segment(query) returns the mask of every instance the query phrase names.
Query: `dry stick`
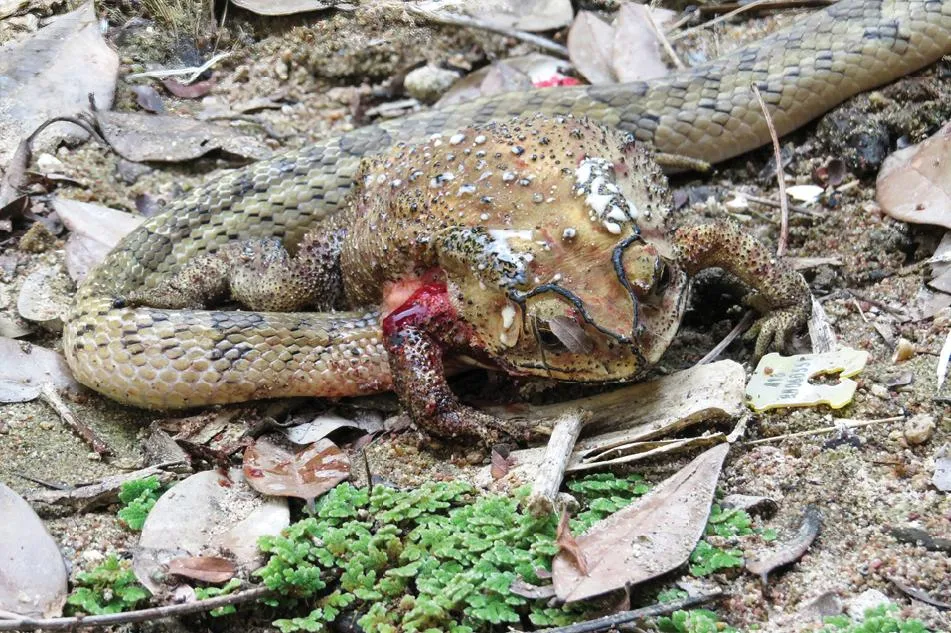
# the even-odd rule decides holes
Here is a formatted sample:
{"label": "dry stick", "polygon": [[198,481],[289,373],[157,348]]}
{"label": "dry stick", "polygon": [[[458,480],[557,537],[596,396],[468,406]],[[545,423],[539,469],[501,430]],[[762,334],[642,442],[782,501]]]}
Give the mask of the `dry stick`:
{"label": "dry stick", "polygon": [[705,23],[692,27],[674,35],[670,36],[670,40],[676,41],[685,37],[697,31],[711,27],[719,23],[727,20],[741,13],[763,5],[769,4],[771,0],[756,0],[727,13],[719,16]]}
{"label": "dry stick", "polygon": [[535,516],[547,515],[555,510],[556,501],[566,468],[578,437],[586,421],[591,417],[590,412],[575,410],[570,410],[555,420],[553,430],[547,445],[544,458],[535,477],[531,494],[527,503],[528,510]]}
{"label": "dry stick", "polygon": [[644,12],[645,17],[648,24],[657,39],[675,65],[680,70],[684,70],[686,66],[679,57],[673,48],[670,42],[663,32],[659,28],[648,7]]}
{"label": "dry stick", "polygon": [[785,174],[782,162],[779,141],[770,114],[758,88],[755,83],[750,83],[751,87],[759,103],[767,125],[773,145],[779,191],[779,199],[781,207],[781,213],[780,234],[777,249],[777,256],[781,257],[785,254],[788,243],[788,222],[789,212],[785,186]]}
{"label": "dry stick", "polygon": [[779,441],[783,440],[820,434],[838,431],[842,428],[853,429],[875,424],[901,421],[905,419],[904,416],[895,416],[891,417],[871,420],[854,420],[846,422],[837,426],[826,427],[761,439],[742,442],[742,445],[748,446]]}
{"label": "dry stick", "polygon": [[551,628],[538,630],[537,633],[593,633],[609,630],[620,625],[651,617],[667,615],[675,611],[682,610],[718,599],[727,595],[722,591],[716,590],[709,593],[661,604],[657,604],[629,611],[624,611],[611,615],[588,621],[562,627]]}
{"label": "dry stick", "polygon": [[146,77],[151,78],[159,78],[174,77],[184,75],[191,75],[180,82],[187,85],[192,83],[202,74],[220,61],[230,56],[230,53],[224,52],[214,56],[205,63],[198,67],[190,67],[179,69],[149,71],[131,74],[126,77],[128,79],[133,79]]}
{"label": "dry stick", "polygon": [[105,615],[66,617],[43,619],[35,619],[27,617],[19,617],[15,619],[0,619],[0,631],[70,630],[81,628],[100,627],[151,621],[167,618],[205,612],[221,607],[253,601],[272,595],[272,591],[266,587],[257,587],[240,592],[198,601]]}
{"label": "dry stick", "polygon": [[[783,10],[802,8],[822,8],[833,4],[838,0],[772,0],[755,6],[756,11]],[[696,10],[701,14],[720,14],[728,12],[736,11],[747,6],[741,3],[730,2],[726,3],[711,5],[702,5]]]}
{"label": "dry stick", "polygon": [[72,413],[51,383],[44,383],[40,390],[40,398],[58,414],[62,421],[72,428],[82,440],[88,444],[98,455],[103,456],[111,455],[112,451],[108,444],[98,437],[92,428],[78,420]]}
{"label": "dry stick", "polygon": [[[782,204],[777,201],[736,190],[731,190],[730,194],[737,197],[741,197],[751,202],[774,208],[782,208]],[[790,211],[813,217],[818,217],[822,214],[798,205],[788,205]]]}
{"label": "dry stick", "polygon": [[748,310],[737,324],[722,340],[694,365],[695,366],[707,364],[717,358],[729,344],[733,342],[738,336],[752,325],[755,314],[753,310]]}
{"label": "dry stick", "polygon": [[500,26],[468,16],[454,13],[431,11],[407,4],[398,5],[409,14],[439,23],[465,27],[479,29],[518,39],[565,58],[569,57],[567,48],[546,38],[527,32]]}

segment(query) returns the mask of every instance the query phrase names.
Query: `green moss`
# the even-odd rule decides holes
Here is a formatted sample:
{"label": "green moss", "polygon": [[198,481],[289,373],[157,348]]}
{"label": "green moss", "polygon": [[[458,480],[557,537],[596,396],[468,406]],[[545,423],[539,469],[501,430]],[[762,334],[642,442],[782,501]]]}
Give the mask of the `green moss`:
{"label": "green moss", "polygon": [[817,633],[931,633],[920,620],[913,619],[904,621],[893,614],[898,608],[894,605],[882,605],[866,611],[863,622],[856,623],[846,616],[835,616],[825,618],[825,626]]}
{"label": "green moss", "polygon": [[658,618],[657,623],[658,629],[666,633],[735,633],[736,629],[730,627],[719,621],[716,613],[703,609],[695,609],[687,611],[676,611],[668,617]]}
{"label": "green moss", "polygon": [[75,587],[67,599],[67,613],[72,614],[82,613],[93,615],[109,614],[132,610],[149,597],[149,592],[138,583],[128,561],[121,560],[114,554],[107,557],[103,563],[90,571],[77,574]]}
{"label": "green moss", "polygon": [[151,476],[142,479],[130,481],[121,485],[119,496],[120,501],[124,504],[117,514],[119,521],[131,531],[141,531],[147,516],[162,493],[162,486],[157,476]]}
{"label": "green moss", "polygon": [[[273,603],[308,611],[306,615],[274,622],[283,631],[324,631],[345,607],[362,614],[358,623],[368,633],[448,631],[459,633],[485,631],[497,626],[531,623],[536,626],[559,626],[585,618],[585,607],[550,608],[544,600],[533,600],[509,592],[516,578],[531,584],[545,584],[538,572],[550,570],[551,560],[558,550],[555,540],[557,517],[536,518],[519,510],[519,502],[528,492],[523,490],[514,498],[496,495],[481,495],[467,483],[430,483],[409,491],[376,486],[372,493],[343,483],[318,501],[313,516],[293,524],[279,537],[263,537],[260,548],[271,556],[265,567],[255,573],[282,598]],[[572,523],[575,533],[626,505],[648,489],[640,477],[596,476],[568,484],[586,508]]]}

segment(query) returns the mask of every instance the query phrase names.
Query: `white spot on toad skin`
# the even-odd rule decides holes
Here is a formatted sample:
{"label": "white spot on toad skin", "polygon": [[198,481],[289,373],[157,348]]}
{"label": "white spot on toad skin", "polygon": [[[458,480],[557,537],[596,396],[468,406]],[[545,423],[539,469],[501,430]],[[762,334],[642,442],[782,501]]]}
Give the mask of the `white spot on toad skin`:
{"label": "white spot on toad skin", "polygon": [[514,320],[516,312],[514,307],[509,304],[505,306],[501,309],[502,324],[503,328],[507,330],[514,324]]}
{"label": "white spot on toad skin", "polygon": [[437,188],[446,182],[454,179],[455,177],[453,173],[449,172],[444,172],[437,175],[431,179],[430,184],[430,188]]}
{"label": "white spot on toad skin", "polygon": [[465,140],[465,135],[460,133],[452,136],[449,141],[450,145],[457,145],[461,143]]}
{"label": "white spot on toad skin", "polygon": [[457,196],[470,195],[476,192],[476,186],[473,184],[464,184],[459,187]]}
{"label": "white spot on toad skin", "polygon": [[477,135],[474,140],[475,144],[480,145],[486,142],[487,139],[485,135]]}
{"label": "white spot on toad skin", "polygon": [[563,239],[568,240],[575,238],[577,234],[577,230],[573,227],[565,228],[562,234]]}
{"label": "white spot on toad skin", "polygon": [[505,182],[511,182],[515,180],[516,176],[515,172],[507,171],[502,174],[502,180]]}
{"label": "white spot on toad skin", "polygon": [[590,157],[582,160],[575,172],[575,183],[574,190],[577,196],[584,196],[586,204],[591,211],[590,215],[591,221],[599,221],[611,234],[620,234],[622,225],[629,220],[636,220],[638,215],[637,210],[623,194],[617,184],[613,163],[601,157]]}
{"label": "white spot on toad skin", "polygon": [[480,216],[480,220],[485,221],[487,221],[489,218],[490,217],[488,213],[482,213]]}

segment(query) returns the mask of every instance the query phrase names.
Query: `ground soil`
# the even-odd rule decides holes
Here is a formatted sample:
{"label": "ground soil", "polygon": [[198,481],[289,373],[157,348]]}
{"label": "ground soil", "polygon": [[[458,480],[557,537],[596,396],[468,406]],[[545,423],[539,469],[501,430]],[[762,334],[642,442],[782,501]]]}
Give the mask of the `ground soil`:
{"label": "ground soil", "polygon": [[[750,574],[715,578],[733,596],[719,609],[730,623],[743,629],[800,630],[785,619],[828,590],[847,600],[870,588],[880,590],[935,630],[951,630],[948,614],[906,597],[889,581],[893,577],[947,602],[951,599],[950,554],[899,541],[891,529],[915,525],[935,537],[951,538],[951,499],[930,484],[937,451],[951,440],[946,404],[951,391],[936,388],[937,356],[951,324],[948,307],[926,319],[901,320],[894,309],[916,305],[929,267],[924,264],[942,235],[935,227],[910,226],[887,217],[874,202],[874,175],[847,172],[832,205],[817,205],[811,215],[792,215],[790,256],[835,258],[839,261],[804,271],[843,345],[871,352],[853,403],[837,412],[821,406],[752,416],[745,439],[762,439],[824,427],[839,418],[870,419],[928,414],[937,426],[926,442],[912,446],[905,440],[902,421],[867,426],[845,435],[811,435],[732,449],[721,483],[723,492],[766,495],[778,502],[779,512],[765,523],[791,536],[806,504],[817,503],[823,514],[822,535],[798,565],[772,579],[766,592]],[[407,70],[428,61],[464,70],[529,48],[513,40],[475,31],[417,23],[393,8],[266,19],[231,9],[223,28],[158,22],[134,23],[138,3],[105,3],[104,12],[113,26],[107,36],[120,53],[122,75],[156,65],[184,65],[216,48],[234,53],[214,70],[216,85],[204,100],[164,99],[169,112],[192,116],[214,100],[231,104],[278,94],[284,104],[255,114],[281,136],[266,140],[276,149],[293,149],[319,138],[365,124],[371,106],[403,97],[399,82]],[[96,429],[115,451],[111,460],[100,459],[40,401],[0,406],[0,480],[21,493],[37,485],[23,477],[75,484],[143,465],[142,443],[150,422],[171,416],[121,407],[91,393],[69,403],[78,417]],[[238,164],[228,156],[213,156],[182,165],[151,165],[130,184],[118,177],[122,160],[92,143],[55,152],[73,182],[60,185],[56,194],[136,212],[136,198],[158,205]],[[675,178],[682,218],[733,213],[769,245],[776,245],[779,228],[777,210],[756,204],[739,210],[726,204],[735,189],[776,200],[776,186],[768,148],[740,158],[705,175]],[[373,474],[398,485],[465,475],[486,456],[471,448],[424,446],[411,430],[386,436],[367,451]],[[660,364],[668,373],[691,365],[731,329],[743,312],[723,296],[727,285],[715,275],[701,280],[680,336]],[[101,553],[127,547],[129,539],[106,510],[51,519],[47,523],[74,569],[87,567]],[[929,87],[922,102],[900,88],[878,92],[866,110],[893,111],[904,142],[913,142],[934,129],[932,101],[943,99],[950,85],[940,64],[909,81]],[[23,280],[38,266],[62,266],[62,240],[43,253],[24,252],[20,240],[29,224],[19,224],[12,234],[1,235],[0,311],[18,321],[16,301]],[[783,141],[788,153],[787,171],[799,183],[814,183],[816,171],[839,157],[813,125]],[[685,40],[678,45],[689,60],[708,58],[744,39],[755,39],[792,16],[721,27],[715,35]],[[479,400],[488,393],[544,399],[554,397],[551,388],[511,384],[477,374],[462,387]],[[120,80],[115,109],[137,110],[130,85]],[[736,341],[723,354],[750,366],[751,345]],[[38,329],[27,340],[56,349],[59,334]],[[910,341],[913,351],[907,360],[892,359],[897,339]],[[392,413],[393,399],[366,400],[359,405]],[[677,464],[652,464],[647,471],[656,479]],[[259,424],[262,412],[252,408],[238,420]]]}

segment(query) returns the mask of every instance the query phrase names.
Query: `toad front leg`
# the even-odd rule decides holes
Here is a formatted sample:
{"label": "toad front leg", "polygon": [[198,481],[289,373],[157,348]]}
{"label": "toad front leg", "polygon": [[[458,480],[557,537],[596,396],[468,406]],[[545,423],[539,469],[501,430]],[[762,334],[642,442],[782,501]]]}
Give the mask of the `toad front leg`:
{"label": "toad front leg", "polygon": [[451,438],[463,437],[480,439],[487,444],[496,443],[505,438],[529,440],[534,434],[530,429],[520,429],[497,418],[461,404],[451,390],[446,379],[443,357],[448,349],[466,347],[471,335],[468,326],[460,321],[449,299],[444,283],[434,282],[421,285],[406,302],[387,316],[382,322],[384,343],[389,360],[394,389],[410,416],[420,427],[436,436]]}
{"label": "toad front leg", "polygon": [[765,315],[755,323],[749,334],[756,337],[755,356],[760,357],[770,349],[781,349],[790,334],[803,326],[811,314],[811,293],[802,276],[772,254],[760,243],[731,220],[707,224],[680,227],[674,233],[673,239],[678,252],[678,259],[687,273],[692,275],[704,268],[719,267],[734,275],[757,292],[749,300],[750,304]]}

